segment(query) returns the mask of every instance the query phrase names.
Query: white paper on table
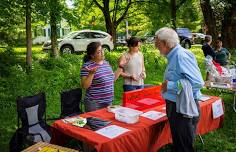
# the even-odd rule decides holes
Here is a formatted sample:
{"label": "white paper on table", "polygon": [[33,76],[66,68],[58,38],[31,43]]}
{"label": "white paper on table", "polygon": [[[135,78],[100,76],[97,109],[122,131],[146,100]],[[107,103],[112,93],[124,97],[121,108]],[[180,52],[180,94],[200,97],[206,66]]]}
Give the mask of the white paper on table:
{"label": "white paper on table", "polygon": [[148,105],[150,105],[160,102],[160,100],[148,98],[144,98],[144,99],[139,100],[136,102],[142,103]]}
{"label": "white paper on table", "polygon": [[224,114],[222,102],[222,100],[220,99],[216,101],[212,104],[213,118],[214,119],[215,119],[219,117]]}
{"label": "white paper on table", "polygon": [[112,139],[120,135],[125,133],[126,132],[130,131],[131,130],[115,125],[111,125],[106,127],[105,127],[96,131],[95,132],[101,135],[109,138]]}
{"label": "white paper on table", "polygon": [[166,114],[161,112],[155,111],[149,111],[144,113],[140,116],[142,116],[152,120],[156,120],[161,118],[165,116],[166,116]]}
{"label": "white paper on table", "polygon": [[231,87],[230,84],[226,83],[215,82],[211,82],[210,85],[212,87],[224,89],[227,89]]}
{"label": "white paper on table", "polygon": [[210,96],[205,95],[200,95],[202,96],[198,99],[202,101],[206,101],[212,98],[208,97]]}

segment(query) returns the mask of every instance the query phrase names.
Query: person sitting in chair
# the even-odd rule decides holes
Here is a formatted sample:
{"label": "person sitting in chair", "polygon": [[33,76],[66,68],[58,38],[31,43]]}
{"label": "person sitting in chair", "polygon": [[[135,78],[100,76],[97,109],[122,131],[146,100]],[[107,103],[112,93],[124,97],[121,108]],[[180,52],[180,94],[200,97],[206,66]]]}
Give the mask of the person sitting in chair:
{"label": "person sitting in chair", "polygon": [[[205,57],[210,56],[211,56],[214,61],[215,58],[215,52],[213,48],[211,46],[212,40],[212,36],[208,35],[206,35],[205,38],[205,42],[202,46],[202,49]],[[207,71],[206,76],[206,80],[210,79],[209,78],[209,74]]]}
{"label": "person sitting in chair", "polygon": [[221,65],[222,66],[224,66],[228,64],[229,62],[229,60],[231,56],[228,50],[227,49],[222,47],[222,42],[219,38],[216,42],[215,55],[215,61]]}
{"label": "person sitting in chair", "polygon": [[212,36],[208,35],[206,35],[205,38],[205,42],[202,47],[203,52],[205,57],[208,55],[209,55],[214,59],[215,58],[215,54],[214,50],[211,46],[212,40]]}

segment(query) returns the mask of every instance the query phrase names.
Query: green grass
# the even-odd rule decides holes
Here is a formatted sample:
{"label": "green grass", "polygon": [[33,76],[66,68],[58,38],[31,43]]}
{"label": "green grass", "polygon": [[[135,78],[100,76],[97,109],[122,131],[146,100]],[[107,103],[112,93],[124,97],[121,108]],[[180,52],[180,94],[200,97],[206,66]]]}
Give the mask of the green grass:
{"label": "green grass", "polygon": [[[1,151],[4,152],[8,151],[8,144],[11,137],[17,127],[16,110],[16,100],[17,96],[25,96],[32,95],[40,91],[46,92],[47,102],[47,117],[57,117],[60,113],[60,100],[59,95],[61,91],[73,88],[80,87],[80,78],[79,74],[83,55],[66,55],[57,59],[53,59],[49,58],[49,55],[41,50],[41,46],[33,47],[33,69],[30,75],[25,72],[25,57],[26,49],[22,47],[15,48],[14,51],[4,52],[4,48],[0,50],[0,57],[2,57],[0,61],[0,106],[1,112],[0,119],[1,123],[0,128],[0,143]],[[232,94],[225,94],[221,95],[215,91],[203,89],[202,92],[206,94],[215,95],[219,95],[223,98],[225,105],[225,119],[223,128],[218,129],[203,136],[205,144],[203,147],[198,139],[196,139],[196,147],[199,152],[236,152],[236,138],[235,140],[236,133],[236,113],[233,112],[232,105],[233,98]],[[160,84],[163,79],[163,74],[166,64],[166,59],[160,56],[158,51],[154,47],[153,45],[146,45],[141,47],[144,54],[147,77],[144,83],[149,84]],[[115,71],[117,67],[117,60],[124,50],[124,48],[119,48],[115,51],[106,53],[106,58],[110,63]],[[190,49],[196,56],[204,79],[205,77],[205,73],[203,61],[204,57],[201,50],[201,46],[195,46]],[[123,90],[122,87],[122,78],[115,82],[115,97],[114,104],[120,104]],[[159,151],[168,151],[168,146]],[[232,55],[233,60],[236,61],[236,56]]]}

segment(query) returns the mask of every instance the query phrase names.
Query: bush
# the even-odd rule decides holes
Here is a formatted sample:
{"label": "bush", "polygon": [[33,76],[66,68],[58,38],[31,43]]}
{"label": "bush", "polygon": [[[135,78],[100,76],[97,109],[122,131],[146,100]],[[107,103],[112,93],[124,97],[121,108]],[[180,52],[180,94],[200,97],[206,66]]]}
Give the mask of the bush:
{"label": "bush", "polygon": [[14,48],[8,47],[6,48],[4,48],[0,53],[0,72],[1,70],[0,75],[1,77],[5,77],[9,76],[10,72],[9,71],[9,67],[10,67],[18,63],[19,63],[19,59],[18,61],[15,53],[13,49]]}

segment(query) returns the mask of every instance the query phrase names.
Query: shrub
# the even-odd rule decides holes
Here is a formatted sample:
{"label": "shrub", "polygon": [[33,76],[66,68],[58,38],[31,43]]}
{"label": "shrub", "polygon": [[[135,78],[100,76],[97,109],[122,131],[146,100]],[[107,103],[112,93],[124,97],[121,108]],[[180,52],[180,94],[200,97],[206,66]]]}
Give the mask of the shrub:
{"label": "shrub", "polygon": [[9,67],[10,67],[18,63],[18,61],[16,57],[16,55],[13,49],[14,48],[8,47],[6,48],[4,48],[0,53],[0,76],[5,77],[9,76],[10,72],[9,71]]}

